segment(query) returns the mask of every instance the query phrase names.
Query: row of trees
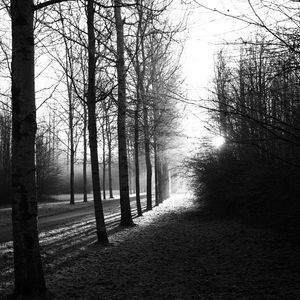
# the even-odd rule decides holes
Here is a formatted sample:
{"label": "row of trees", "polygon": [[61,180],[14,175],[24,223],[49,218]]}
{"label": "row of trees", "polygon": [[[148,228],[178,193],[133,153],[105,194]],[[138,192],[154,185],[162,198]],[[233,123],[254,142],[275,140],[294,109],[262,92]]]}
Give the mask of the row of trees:
{"label": "row of trees", "polygon": [[211,143],[204,144],[201,152],[187,164],[191,172],[191,185],[198,200],[204,208],[215,215],[251,223],[252,225],[278,229],[296,237],[299,229],[299,218],[300,206],[299,197],[300,191],[298,181],[300,173],[299,140],[300,118],[299,109],[300,99],[299,88],[300,84],[299,69],[299,5],[290,1],[249,1],[241,3],[240,10],[229,6],[217,9],[205,7],[196,1],[192,1],[197,5],[228,18],[245,23],[248,29],[255,26],[256,32],[227,43],[226,47],[216,55],[214,86],[211,96],[203,107],[210,111],[212,134],[225,137],[225,145],[213,148]]}
{"label": "row of trees", "polygon": [[[84,189],[84,201],[87,201],[87,165],[90,161],[98,243],[106,244],[108,240],[103,214],[99,162],[99,145],[98,140],[102,140],[103,186],[104,187],[107,162],[110,197],[112,197],[112,162],[114,154],[118,156],[121,217],[121,225],[128,226],[133,225],[129,195],[129,177],[128,158],[132,157],[134,164],[135,192],[138,215],[142,215],[140,196],[140,160],[145,159],[147,183],[147,209],[152,209],[153,169],[155,176],[155,197],[157,205],[169,195],[169,173],[167,152],[170,138],[174,137],[177,114],[171,92],[179,87],[178,65],[172,63],[172,46],[179,29],[169,25],[165,13],[170,3],[138,0],[126,3],[116,0],[111,2],[51,0],[35,4],[32,0],[21,1],[12,0],[10,7],[6,1],[1,2],[11,20],[11,65],[9,49],[2,47],[2,56],[7,60],[8,72],[12,79],[11,92],[4,95],[3,100],[9,108],[7,112],[2,109],[1,120],[5,126],[1,127],[1,169],[9,168],[11,175],[15,278],[15,296],[22,295],[44,297],[46,288],[39,248],[37,221],[37,191],[43,190],[43,182],[49,182],[49,173],[58,175],[61,152],[66,152],[70,170],[70,203],[74,205],[74,165],[79,156],[82,160]],[[35,82],[39,82],[39,76],[50,66],[55,73],[47,77],[51,87],[37,86],[40,93],[36,94]],[[36,122],[36,111],[41,109],[48,106],[43,122]],[[42,98],[40,106],[36,106],[36,99]],[[11,97],[12,107],[7,101]]]}
{"label": "row of trees", "polygon": [[228,140],[237,144],[235,152],[238,157],[250,159],[251,158],[299,166],[299,100],[299,59],[295,52],[284,47],[274,46],[274,42],[258,35],[252,44],[241,47],[239,56],[234,64],[229,63],[230,59],[223,53],[219,53],[216,68],[216,88],[215,99],[221,132]]}
{"label": "row of trees", "polygon": [[225,138],[225,144],[216,149],[209,148],[190,161],[188,166],[192,172],[191,181],[194,192],[199,201],[209,212],[222,217],[230,217],[245,221],[258,226],[270,227],[294,234],[299,226],[299,197],[300,191],[298,181],[300,173],[299,141],[300,117],[299,111],[300,97],[299,57],[293,48],[287,48],[284,44],[262,35],[257,35],[254,39],[245,44],[233,55],[233,50],[229,56],[223,51],[218,53],[216,61],[215,86],[208,108],[212,117],[212,123],[214,127],[214,133]]}
{"label": "row of trees", "polygon": [[[36,137],[36,177],[38,189],[38,195],[41,196],[46,193],[51,191],[54,192],[59,185],[60,168],[58,162],[58,158],[55,149],[57,149],[57,145],[53,145],[52,142],[57,142],[57,140],[52,140],[53,135],[49,132],[49,128],[44,124],[40,124]],[[10,203],[11,197],[11,123],[11,111],[2,108],[0,116],[0,177],[1,181],[0,186],[0,203],[5,204]]]}

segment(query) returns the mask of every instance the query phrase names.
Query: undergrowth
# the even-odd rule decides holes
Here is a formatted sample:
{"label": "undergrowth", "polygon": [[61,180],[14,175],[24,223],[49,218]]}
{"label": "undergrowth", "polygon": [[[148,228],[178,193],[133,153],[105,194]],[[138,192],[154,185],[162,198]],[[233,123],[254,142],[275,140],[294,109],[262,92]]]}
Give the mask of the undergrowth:
{"label": "undergrowth", "polygon": [[256,160],[238,159],[232,152],[227,150],[211,152],[202,156],[198,156],[190,161],[189,166],[191,173],[191,184],[196,200],[203,206],[206,211],[215,216],[225,218],[232,218],[255,225],[267,227],[272,227],[281,230],[295,232],[299,232],[300,216],[300,200],[299,202],[300,188],[299,182],[300,174],[300,169],[281,164],[272,164],[264,161]]}

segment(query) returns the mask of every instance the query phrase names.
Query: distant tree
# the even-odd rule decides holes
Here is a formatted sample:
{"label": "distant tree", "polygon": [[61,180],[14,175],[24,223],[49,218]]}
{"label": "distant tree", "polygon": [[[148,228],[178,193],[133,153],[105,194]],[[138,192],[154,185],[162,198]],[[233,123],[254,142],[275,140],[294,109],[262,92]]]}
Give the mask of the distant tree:
{"label": "distant tree", "polygon": [[39,198],[45,194],[53,194],[57,191],[59,186],[60,176],[61,171],[59,166],[57,157],[58,153],[55,153],[55,147],[51,139],[52,133],[51,135],[52,128],[47,126],[40,126],[36,136],[36,169],[37,189],[37,193]]}
{"label": "distant tree", "polygon": [[[113,128],[112,124],[114,120],[113,117],[106,113],[105,119],[106,123],[106,134],[108,150],[108,162],[107,160],[108,166],[108,181],[109,193],[109,197],[111,198],[115,197],[113,196],[112,177],[112,150],[113,146],[112,144]],[[111,99],[109,99],[109,101],[108,106],[112,106]]]}

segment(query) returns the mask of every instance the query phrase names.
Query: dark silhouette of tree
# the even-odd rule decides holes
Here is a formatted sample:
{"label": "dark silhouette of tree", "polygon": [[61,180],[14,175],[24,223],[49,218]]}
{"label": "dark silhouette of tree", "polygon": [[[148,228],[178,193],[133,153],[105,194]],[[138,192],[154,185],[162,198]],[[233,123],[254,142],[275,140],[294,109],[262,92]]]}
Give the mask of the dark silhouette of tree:
{"label": "dark silhouette of tree", "polygon": [[41,297],[45,294],[46,289],[41,260],[39,246],[37,224],[37,203],[35,173],[35,154],[36,114],[34,80],[34,44],[33,23],[34,5],[32,0],[21,1],[17,0],[11,0],[11,7],[12,33],[12,186],[13,194],[12,215],[14,250],[15,286],[14,295],[17,297],[21,296],[34,297]]}
{"label": "dark silhouette of tree", "polygon": [[86,202],[87,202],[87,122],[88,124],[87,111],[86,104],[84,101],[83,106],[84,113],[83,116],[83,158],[83,201]]}
{"label": "dark silhouette of tree", "polygon": [[95,45],[94,18],[94,6],[93,1],[89,0],[87,2],[87,15],[88,37],[88,94],[87,98],[88,110],[88,118],[89,140],[91,157],[92,171],[93,190],[94,200],[94,204],[96,223],[98,242],[104,244],[108,243],[108,239],[106,229],[104,218],[101,196],[100,187],[100,181],[99,168],[98,155],[97,136],[96,113],[96,98],[95,81],[96,59],[95,54],[96,50]]}
{"label": "dark silhouette of tree", "polygon": [[123,28],[124,24],[122,19],[121,12],[122,2],[118,0],[114,0],[114,13],[116,26],[117,44],[117,59],[116,66],[117,70],[118,86],[118,141],[119,163],[119,181],[120,195],[121,217],[121,226],[130,226],[133,224],[130,206],[129,192],[128,173],[127,148],[126,133],[126,78],[124,56],[124,32]]}
{"label": "dark silhouette of tree", "polygon": [[299,62],[293,51],[282,48],[273,49],[272,41],[268,42],[265,38],[256,37],[254,42],[241,48],[240,58],[237,64],[229,66],[228,59],[224,54],[219,54],[215,81],[216,85],[215,97],[213,101],[215,105],[212,109],[215,119],[228,140],[236,145],[236,151],[241,158],[256,159],[267,161],[279,161],[294,165],[298,165],[297,147],[299,147],[299,110],[297,106],[297,98],[299,94],[298,85],[299,76],[298,71]]}

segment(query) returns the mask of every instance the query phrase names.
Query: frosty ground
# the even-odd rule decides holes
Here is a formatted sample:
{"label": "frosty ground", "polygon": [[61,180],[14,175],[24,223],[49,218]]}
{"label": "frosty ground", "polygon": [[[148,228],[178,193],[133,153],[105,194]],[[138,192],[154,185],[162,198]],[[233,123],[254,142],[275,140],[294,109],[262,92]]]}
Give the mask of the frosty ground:
{"label": "frosty ground", "polygon": [[[96,244],[92,221],[83,220],[81,224],[69,228],[65,231],[48,233],[48,238],[55,236],[51,244],[41,245],[48,287],[54,299],[200,299],[300,299],[300,270],[299,243],[283,234],[244,225],[230,221],[214,219],[202,212],[189,196],[180,194],[172,197],[151,211],[144,213],[144,217],[134,219],[136,225],[127,229],[116,227],[110,229],[110,246],[104,247]],[[8,265],[2,264],[0,287],[0,297],[11,289],[12,274]],[[67,232],[72,236],[72,228],[77,232],[76,238],[81,240],[80,245],[71,242]],[[3,261],[11,261],[2,256]]]}

